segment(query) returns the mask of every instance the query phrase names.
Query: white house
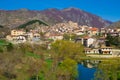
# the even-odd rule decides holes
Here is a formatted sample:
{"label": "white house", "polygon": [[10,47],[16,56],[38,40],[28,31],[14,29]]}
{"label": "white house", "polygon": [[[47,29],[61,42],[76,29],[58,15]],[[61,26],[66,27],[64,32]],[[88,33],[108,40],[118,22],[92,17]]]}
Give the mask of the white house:
{"label": "white house", "polygon": [[101,46],[100,50],[99,48],[100,51],[98,51],[102,54],[112,54],[113,53],[112,49],[114,48],[111,47]]}
{"label": "white house", "polygon": [[78,31],[74,32],[76,35],[84,35],[84,32],[82,31]]}
{"label": "white house", "polygon": [[93,46],[93,44],[95,41],[95,39],[90,37],[84,37],[82,41],[84,42],[82,42],[85,47],[90,47],[92,44]]}
{"label": "white house", "polygon": [[14,41],[16,41],[18,43],[22,43],[26,42],[26,40],[25,36],[20,36],[22,35],[14,37]]}
{"label": "white house", "polygon": [[99,54],[99,50],[97,49],[85,48],[84,50],[86,54]]}

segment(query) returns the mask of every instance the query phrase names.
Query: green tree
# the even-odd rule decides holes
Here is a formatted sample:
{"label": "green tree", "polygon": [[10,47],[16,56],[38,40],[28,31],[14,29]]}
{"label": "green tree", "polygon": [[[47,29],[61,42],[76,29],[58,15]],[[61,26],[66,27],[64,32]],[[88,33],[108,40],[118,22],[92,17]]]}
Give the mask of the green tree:
{"label": "green tree", "polygon": [[69,34],[65,33],[63,36],[63,39],[66,40],[76,40],[74,39],[78,36],[75,34]]}
{"label": "green tree", "polygon": [[95,80],[119,80],[120,78],[119,74],[120,76],[120,70],[119,72],[120,65],[119,67],[120,63],[119,65],[120,60],[112,60],[108,61],[102,61],[98,66],[98,68],[95,74]]}
{"label": "green tree", "polygon": [[83,46],[80,44],[75,43],[70,41],[60,40],[58,40],[51,45],[51,49],[58,55],[58,59],[62,60],[67,57],[68,58],[74,59],[84,56],[83,50]]}
{"label": "green tree", "polygon": [[7,51],[12,51],[13,49],[14,48],[12,43],[7,43],[9,44],[5,47],[7,47]]}
{"label": "green tree", "polygon": [[68,58],[67,58],[64,60],[59,64],[57,74],[58,80],[74,80],[78,75],[77,66],[77,62],[75,60]]}
{"label": "green tree", "polygon": [[120,48],[120,37],[118,36],[111,36],[109,33],[106,38],[107,40],[107,45],[112,45],[118,48]]}

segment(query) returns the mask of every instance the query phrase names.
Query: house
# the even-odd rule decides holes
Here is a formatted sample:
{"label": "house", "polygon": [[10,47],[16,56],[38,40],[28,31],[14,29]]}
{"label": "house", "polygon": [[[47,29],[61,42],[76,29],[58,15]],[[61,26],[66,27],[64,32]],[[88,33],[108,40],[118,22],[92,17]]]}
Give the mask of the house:
{"label": "house", "polygon": [[49,32],[45,34],[45,37],[48,39],[58,40],[62,40],[63,39],[63,35],[57,33],[51,32]]}
{"label": "house", "polygon": [[82,26],[80,26],[80,30],[82,31],[86,31],[90,28],[88,26],[84,25]]}
{"label": "house", "polygon": [[26,40],[25,36],[20,36],[22,35],[16,37],[16,41],[22,43],[22,42],[26,42]]}
{"label": "house", "polygon": [[105,28],[101,28],[100,31],[100,33],[106,33],[106,29]]}
{"label": "house", "polygon": [[100,48],[101,45],[107,45],[106,42],[107,41],[105,37],[101,37],[97,40]]}
{"label": "house", "polygon": [[117,28],[116,31],[119,32],[120,32],[120,28]]}
{"label": "house", "polygon": [[83,45],[83,38],[79,37],[75,39],[75,43],[82,43]]}
{"label": "house", "polygon": [[11,30],[11,35],[14,36],[24,35],[26,32],[23,30]]}
{"label": "house", "polygon": [[33,37],[40,38],[40,34],[39,33],[35,33],[34,32]]}
{"label": "house", "polygon": [[[93,48],[95,49],[89,48],[85,48],[84,51],[86,54],[113,54],[113,50],[112,47],[100,47],[102,48],[97,49],[99,48]],[[119,54],[120,56],[120,52],[119,50]],[[114,53],[115,55],[115,50]]]}
{"label": "house", "polygon": [[96,40],[97,39],[90,37],[86,36],[82,38],[80,37],[79,37],[75,39],[75,43],[81,42],[80,43],[82,44],[86,47],[90,48],[91,47],[95,44]]}
{"label": "house", "polygon": [[99,53],[102,54],[112,54],[112,49],[114,48],[110,47],[103,46],[99,49]]}
{"label": "house", "polygon": [[68,21],[68,25],[75,28],[78,28],[78,23],[72,22],[73,21]]}
{"label": "house", "polygon": [[89,47],[93,45],[93,44],[96,40],[93,38],[86,36],[88,37],[84,37],[82,41],[82,43],[85,47]]}
{"label": "house", "polygon": [[97,35],[99,33],[99,29],[94,27],[92,28],[90,28],[89,32],[90,30],[89,34],[92,35]]}
{"label": "house", "polygon": [[11,34],[6,36],[6,39],[10,41],[12,41],[16,43],[20,43],[28,41],[35,41],[33,42],[38,41],[40,40],[40,33],[39,35],[38,30],[30,30],[30,32],[25,32],[25,31],[21,29],[22,30],[11,30]]}
{"label": "house", "polygon": [[99,54],[99,50],[97,49],[85,48],[84,51],[86,54]]}
{"label": "house", "polygon": [[105,43],[106,39],[105,37],[101,37],[98,39],[99,43]]}
{"label": "house", "polygon": [[58,40],[62,40],[64,38],[62,37],[64,36],[60,35],[54,34],[56,35],[51,35],[50,34],[49,39]]}
{"label": "house", "polygon": [[7,34],[6,39],[10,41],[14,39],[10,36],[12,35],[8,35]]}
{"label": "house", "polygon": [[114,37],[119,36],[120,38],[120,33],[116,32],[111,32],[113,33],[107,33]]}
{"label": "house", "polygon": [[32,32],[28,32],[26,33],[27,39],[27,40],[31,41],[33,37],[33,33]]}
{"label": "house", "polygon": [[39,41],[40,41],[40,34],[38,33],[33,33],[32,41],[36,41],[34,42]]}
{"label": "house", "polygon": [[75,31],[74,33],[77,35],[84,35],[84,31]]}

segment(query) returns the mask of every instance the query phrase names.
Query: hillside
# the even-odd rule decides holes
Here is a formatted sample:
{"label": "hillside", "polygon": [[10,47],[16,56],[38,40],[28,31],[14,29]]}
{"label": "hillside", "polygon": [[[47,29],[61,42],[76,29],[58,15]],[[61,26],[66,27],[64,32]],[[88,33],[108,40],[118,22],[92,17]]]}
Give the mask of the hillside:
{"label": "hillside", "polygon": [[[32,21],[28,21],[28,22],[23,24],[17,27],[20,28],[27,28],[27,26],[32,25],[35,23],[38,23],[38,25],[42,25],[40,24],[47,26],[48,26],[48,24],[42,21],[38,20],[30,20]],[[34,27],[34,26],[33,25],[33,27]]]}
{"label": "hillside", "polygon": [[109,27],[112,28],[120,28],[120,21],[119,21],[117,22],[116,22],[110,25]]}
{"label": "hillside", "polygon": [[99,27],[104,27],[109,25],[110,24],[112,23],[109,21],[104,20],[98,16],[95,15],[84,11],[76,8],[69,8],[61,10],[55,9],[48,9],[40,12],[43,14],[46,16],[47,16],[48,19],[52,19],[49,21],[53,20],[51,21],[58,23],[56,22],[60,22],[71,21],[76,22],[80,25],[86,25],[101,28]]}
{"label": "hillside", "polygon": [[10,29],[9,28],[2,25],[0,25],[0,38],[2,38],[6,36],[6,35],[10,33]]}
{"label": "hillside", "polygon": [[1,25],[5,25],[10,28],[14,28],[29,21],[34,20],[41,20],[46,22],[51,25],[55,24],[56,23],[71,21],[76,22],[80,25],[86,25],[101,28],[99,27],[104,27],[109,25],[112,23],[109,21],[104,20],[98,16],[95,15],[84,11],[79,9],[73,8],[68,8],[66,9],[61,10],[55,9],[50,9],[39,11],[29,10],[25,9],[15,10],[10,10],[8,11],[4,10],[0,10],[0,23]]}

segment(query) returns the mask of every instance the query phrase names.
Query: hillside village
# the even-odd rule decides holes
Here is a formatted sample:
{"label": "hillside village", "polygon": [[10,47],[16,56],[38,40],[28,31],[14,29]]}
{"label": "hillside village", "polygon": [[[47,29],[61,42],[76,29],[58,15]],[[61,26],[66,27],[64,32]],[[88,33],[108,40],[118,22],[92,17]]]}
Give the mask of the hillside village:
{"label": "hillside village", "polygon": [[[27,42],[32,43],[43,44],[41,43],[52,41],[65,39],[65,36],[64,36],[66,33],[68,37],[69,35],[69,40],[73,41],[74,42],[79,43],[79,42],[83,44],[85,48],[84,47],[84,52],[87,54],[111,54],[117,56],[119,56],[120,54],[120,49],[117,49],[117,48],[110,45],[106,45],[106,41],[107,41],[106,37],[107,37],[109,33],[110,36],[119,37],[120,37],[120,28],[116,28],[112,29],[108,28],[98,28],[85,25],[79,26],[77,23],[70,21],[62,23],[58,23],[52,26],[43,26],[42,24],[42,26],[37,23],[35,23],[29,26],[33,26],[36,28],[27,30],[23,29],[14,29],[10,31],[12,32],[8,35],[6,37],[7,40],[15,44],[20,43],[25,43]],[[74,33],[75,37],[73,39],[72,37]],[[28,25],[27,27],[29,27]]]}

